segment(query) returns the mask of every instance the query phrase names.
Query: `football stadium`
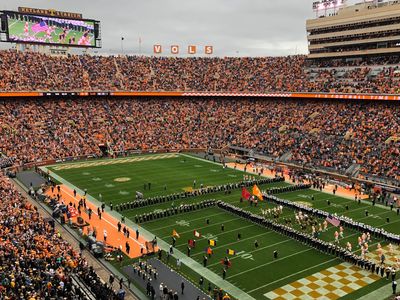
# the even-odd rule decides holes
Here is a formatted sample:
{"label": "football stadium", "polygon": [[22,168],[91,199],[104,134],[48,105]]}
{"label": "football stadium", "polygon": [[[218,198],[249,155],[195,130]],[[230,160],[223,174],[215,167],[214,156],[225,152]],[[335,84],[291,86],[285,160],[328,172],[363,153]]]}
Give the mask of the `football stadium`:
{"label": "football stadium", "polygon": [[[119,36],[117,42],[108,41],[110,32],[118,32],[111,19],[79,12],[79,6],[56,3],[56,8],[17,7],[10,0],[0,13],[0,152],[0,299],[101,299],[265,300],[318,299],[399,299],[400,233],[400,2],[391,0],[367,1],[321,0],[308,3],[313,16],[302,16],[307,53],[284,55],[227,55],[222,44],[230,35],[210,43],[186,41],[165,45],[156,38],[146,47],[140,36],[137,51],[126,48],[127,37]],[[108,53],[101,47],[117,43],[118,53]],[[231,13],[233,9],[226,0],[221,2]],[[177,37],[184,30],[176,26]],[[128,19],[128,10],[121,12]]]}

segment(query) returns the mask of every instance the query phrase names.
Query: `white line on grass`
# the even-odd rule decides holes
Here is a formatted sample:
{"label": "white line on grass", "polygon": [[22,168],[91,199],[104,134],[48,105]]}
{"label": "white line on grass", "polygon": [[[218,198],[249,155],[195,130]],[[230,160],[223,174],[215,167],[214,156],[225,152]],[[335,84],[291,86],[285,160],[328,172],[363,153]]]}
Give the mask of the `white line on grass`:
{"label": "white line on grass", "polygon": [[[298,252],[292,254],[279,259],[274,260],[267,263],[262,264],[257,266],[258,267],[251,268],[233,275],[229,277],[232,278],[241,275],[259,268],[262,267],[269,265],[274,263],[288,258],[291,257],[307,252],[312,250],[316,250],[314,248],[311,248]],[[292,240],[291,238],[290,240]]]}
{"label": "white line on grass", "polygon": [[[225,214],[225,212],[220,212],[220,213],[207,216],[204,216],[200,218],[191,219],[190,222],[193,221],[201,220],[202,219],[213,216],[222,215],[220,214]],[[155,228],[150,230],[156,231],[167,228],[175,226],[177,226],[177,224],[173,224],[171,225],[160,227]],[[200,212],[200,210],[196,210],[198,211],[193,211],[186,213],[182,214],[182,218],[183,217],[189,214],[194,213]],[[161,221],[161,219],[158,219],[154,220],[143,223],[144,224],[155,223],[153,222]],[[203,212],[208,209],[204,209],[206,210],[202,210]],[[213,208],[215,207],[210,207],[210,209]],[[175,216],[177,216],[176,214]]]}
{"label": "white line on grass", "polygon": [[[277,261],[283,260],[289,257],[291,257],[299,254],[304,253],[311,250],[315,250],[317,249],[308,246],[306,246],[310,248],[290,255],[264,264],[258,266],[247,270],[233,275],[230,277],[234,277],[248,272],[264,266],[268,265]],[[354,234],[352,234],[346,237],[348,238],[357,235],[358,233]],[[300,242],[291,238],[287,240],[289,240]],[[253,251],[249,253],[252,253],[256,251]],[[333,243],[333,241],[330,242]]]}
{"label": "white line on grass", "polygon": [[[240,230],[246,228],[254,226],[254,224],[252,224],[242,227],[227,231],[220,232],[222,233],[220,234],[228,233]],[[193,230],[182,232],[182,234],[193,232],[195,230],[199,229],[199,230],[203,228],[198,228]],[[239,219],[235,219],[231,220],[227,222],[224,223],[226,223],[234,221],[236,221]],[[168,237],[170,236],[167,236],[167,237],[163,237],[163,239],[167,238]],[[202,227],[205,228],[207,227]],[[221,222],[220,224],[222,224]],[[178,246],[180,246],[179,244]]]}
{"label": "white line on grass", "polygon": [[[242,242],[242,241],[246,241],[251,239],[255,239],[253,238],[258,237],[263,235],[267,235],[273,233],[277,233],[273,231],[268,231],[270,232],[265,232],[261,234],[256,235],[248,238],[238,240],[238,241],[233,242],[225,244],[221,246],[215,247],[214,246],[213,251],[217,249],[224,248],[227,246]],[[193,255],[191,256],[193,257],[204,253],[200,252]]]}
{"label": "white line on grass", "polygon": [[[286,239],[277,243],[271,244],[267,246],[255,249],[256,250],[250,251],[249,250],[248,254],[252,254],[261,250],[267,249],[278,245],[281,244],[285,243],[289,241],[294,241],[293,239],[289,238],[290,239]],[[240,256],[235,256],[230,259],[231,260],[233,260],[242,257]],[[221,263],[219,262],[217,263],[211,264],[208,266],[213,266],[218,265]],[[311,248],[307,250],[310,250],[314,248]],[[236,276],[237,274],[233,275]],[[298,251],[297,253],[299,253]]]}
{"label": "white line on grass", "polygon": [[250,293],[251,293],[255,291],[266,287],[277,282],[284,280],[291,277],[302,273],[303,272],[308,271],[315,268],[331,262],[338,259],[339,258],[334,258],[327,261],[321,263],[317,265],[312,265],[314,266],[304,269],[303,269],[300,271],[281,278],[277,280],[270,282],[269,283],[258,287],[247,292]]}

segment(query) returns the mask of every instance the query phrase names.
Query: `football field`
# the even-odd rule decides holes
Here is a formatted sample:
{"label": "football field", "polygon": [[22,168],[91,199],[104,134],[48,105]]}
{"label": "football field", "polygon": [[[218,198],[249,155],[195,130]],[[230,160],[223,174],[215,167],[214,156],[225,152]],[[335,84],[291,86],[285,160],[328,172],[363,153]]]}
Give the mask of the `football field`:
{"label": "football field", "polygon": [[[175,230],[180,236],[176,241],[176,248],[187,255],[188,240],[195,240],[195,246],[190,249],[190,257],[201,265],[222,277],[223,265],[220,260],[229,257],[231,264],[226,273],[226,281],[234,285],[254,299],[358,299],[389,282],[379,276],[345,263],[338,258],[320,252],[288,237],[239,217],[217,207],[213,206],[144,222],[140,225],[168,244],[172,243],[171,231]],[[243,181],[244,172],[222,167],[222,165],[184,154],[154,154],[115,159],[91,160],[53,165],[47,168],[81,190],[87,190],[88,194],[100,201],[114,205],[134,201],[136,192],[143,193],[145,199],[192,191],[204,187],[210,187]],[[358,203],[351,199],[343,198],[311,189],[277,194],[277,197],[305,204],[328,212],[347,216],[355,220],[399,234],[400,217],[388,207],[379,205],[373,206],[366,201]],[[240,202],[241,192],[240,188],[228,193],[221,191],[188,198],[178,198],[171,201],[150,204],[142,207],[125,209],[119,213],[132,220],[138,215],[149,214],[156,214],[183,204],[191,204],[211,199],[220,200],[257,214],[261,214],[263,209],[274,209],[276,205],[267,201],[261,202],[257,207],[251,206],[246,201]],[[394,253],[389,253],[386,242],[372,239],[369,246],[371,259],[376,259],[376,248],[379,242],[386,252],[388,263],[393,264],[400,251],[394,246]],[[339,242],[344,248],[349,241],[353,246],[353,251],[360,253],[356,240],[362,233],[345,228],[344,236]],[[284,207],[281,216],[275,221],[282,223],[286,220],[292,220],[293,227],[300,230],[294,219],[295,210]],[[326,241],[333,241],[336,228],[331,225],[322,233],[319,238]],[[185,266],[179,271],[196,283],[200,280],[196,270],[189,270]],[[289,184],[284,182],[259,185],[261,190]],[[209,247],[213,249],[213,253],[209,257],[206,252]],[[209,246],[210,239],[216,242],[214,246]],[[273,253],[276,249],[278,257],[274,259]],[[198,237],[194,236],[194,231],[199,233]],[[207,279],[204,285],[206,289],[208,285]],[[317,220],[321,223],[325,220]]]}

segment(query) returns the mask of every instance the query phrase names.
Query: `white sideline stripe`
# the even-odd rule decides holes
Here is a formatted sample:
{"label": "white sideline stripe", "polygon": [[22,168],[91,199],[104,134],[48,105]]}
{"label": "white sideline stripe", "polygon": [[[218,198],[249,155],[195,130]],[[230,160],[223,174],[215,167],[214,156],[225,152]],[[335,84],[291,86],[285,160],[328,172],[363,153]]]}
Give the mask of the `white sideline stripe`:
{"label": "white sideline stripe", "polygon": [[[118,227],[106,219],[104,218],[100,219],[103,220],[109,224],[110,225],[117,230],[118,230]],[[144,245],[135,239],[131,236],[130,235],[129,239],[134,241],[136,243],[141,246],[145,246]],[[75,199],[73,195],[72,195],[67,191],[64,189],[64,192],[70,196],[74,199]],[[97,213],[93,210],[93,214],[97,215],[98,217]],[[63,190],[63,187],[61,187],[61,190]]]}
{"label": "white sideline stripe", "polygon": [[[184,156],[188,158],[190,158],[204,162],[211,163],[209,164],[214,164],[219,166],[221,167],[223,166],[219,163],[207,160],[199,157],[189,155],[182,153],[177,154],[180,156]],[[243,173],[243,171],[237,170],[238,171]]]}

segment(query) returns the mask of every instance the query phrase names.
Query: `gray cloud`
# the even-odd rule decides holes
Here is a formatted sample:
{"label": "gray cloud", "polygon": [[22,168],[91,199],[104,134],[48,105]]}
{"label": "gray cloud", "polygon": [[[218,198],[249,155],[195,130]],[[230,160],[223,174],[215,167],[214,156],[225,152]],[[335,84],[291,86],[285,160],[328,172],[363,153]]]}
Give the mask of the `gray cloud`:
{"label": "gray cloud", "polygon": [[[86,17],[102,21],[102,30],[103,48],[98,52],[111,53],[121,53],[121,35],[125,38],[123,43],[124,53],[135,54],[139,53],[139,36],[142,40],[142,54],[152,54],[154,44],[162,44],[167,51],[170,45],[176,44],[181,46],[181,51],[185,53],[189,44],[197,45],[201,55],[204,45],[213,45],[215,54],[219,56],[249,56],[286,55],[307,52],[305,25],[306,19],[314,16],[311,7],[312,0],[288,0],[284,1],[258,0],[111,0],[59,0],[55,1],[45,0],[1,0],[0,9],[14,10],[19,6],[24,6],[42,8],[52,8],[65,11],[80,12]],[[1,48],[8,47],[5,43]]]}

